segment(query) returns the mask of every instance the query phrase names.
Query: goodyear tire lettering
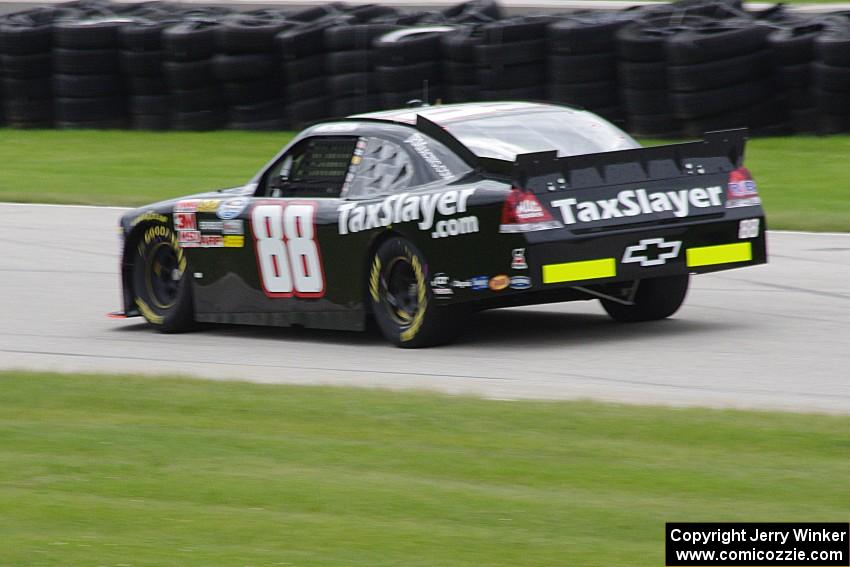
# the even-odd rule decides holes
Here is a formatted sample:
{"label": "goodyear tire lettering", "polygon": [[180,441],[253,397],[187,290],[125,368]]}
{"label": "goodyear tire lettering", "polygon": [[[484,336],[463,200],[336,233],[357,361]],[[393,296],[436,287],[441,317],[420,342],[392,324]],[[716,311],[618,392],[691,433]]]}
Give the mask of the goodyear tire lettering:
{"label": "goodyear tire lettering", "polygon": [[379,287],[381,264],[380,257],[375,256],[370,275],[370,294],[374,302],[380,302]]}
{"label": "goodyear tire lettering", "polygon": [[143,317],[149,322],[156,325],[162,325],[164,320],[163,316],[156,314],[144,300],[138,297],[135,298],[135,303]]}
{"label": "goodyear tire lettering", "polygon": [[416,278],[417,290],[418,308],[409,327],[400,334],[400,340],[404,342],[408,342],[416,337],[423,324],[427,306],[427,289],[425,285],[425,279],[421,264],[417,256],[412,253],[409,249],[405,248],[405,252],[409,258]]}

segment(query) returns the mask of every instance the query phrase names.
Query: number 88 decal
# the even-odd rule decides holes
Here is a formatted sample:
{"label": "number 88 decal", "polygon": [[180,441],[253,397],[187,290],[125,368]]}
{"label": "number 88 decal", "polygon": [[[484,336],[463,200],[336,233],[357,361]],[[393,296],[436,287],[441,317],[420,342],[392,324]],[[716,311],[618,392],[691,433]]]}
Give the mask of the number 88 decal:
{"label": "number 88 decal", "polygon": [[315,238],[315,205],[311,203],[302,203],[294,202],[286,204],[266,204],[255,206],[252,211],[251,220],[256,246],[257,261],[264,292],[271,297],[320,297],[324,295],[324,279],[319,251]]}

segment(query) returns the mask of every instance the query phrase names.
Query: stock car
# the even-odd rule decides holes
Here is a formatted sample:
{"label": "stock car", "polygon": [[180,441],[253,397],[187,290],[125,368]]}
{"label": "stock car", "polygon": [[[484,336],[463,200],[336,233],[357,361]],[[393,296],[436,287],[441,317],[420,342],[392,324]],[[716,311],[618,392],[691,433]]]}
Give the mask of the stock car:
{"label": "stock car", "polygon": [[165,332],[185,331],[202,323],[218,323],[364,330],[371,316],[387,340],[400,347],[423,347],[452,341],[472,311],[512,306],[597,299],[614,320],[626,322],[658,320],[674,314],[684,300],[691,275],[766,263],[765,219],[755,183],[743,163],[746,130],[705,133],[704,140],[644,148],[618,128],[590,112],[556,105],[520,102],[491,102],[419,107],[363,114],[312,126],[300,133],[245,185],[153,204],[127,213],[121,218],[123,309],[116,317],[143,316],[151,326]]}

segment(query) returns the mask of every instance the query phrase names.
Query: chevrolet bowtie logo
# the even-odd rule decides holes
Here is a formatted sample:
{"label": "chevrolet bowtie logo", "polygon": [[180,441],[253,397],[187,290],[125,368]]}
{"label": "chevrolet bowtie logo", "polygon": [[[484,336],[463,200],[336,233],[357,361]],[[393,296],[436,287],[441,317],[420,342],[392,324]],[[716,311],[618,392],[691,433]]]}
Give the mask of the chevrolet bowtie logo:
{"label": "chevrolet bowtie logo", "polygon": [[622,258],[622,263],[639,263],[643,267],[655,266],[664,264],[669,260],[677,257],[680,251],[682,242],[678,241],[666,242],[663,238],[641,239],[638,244],[627,247]]}

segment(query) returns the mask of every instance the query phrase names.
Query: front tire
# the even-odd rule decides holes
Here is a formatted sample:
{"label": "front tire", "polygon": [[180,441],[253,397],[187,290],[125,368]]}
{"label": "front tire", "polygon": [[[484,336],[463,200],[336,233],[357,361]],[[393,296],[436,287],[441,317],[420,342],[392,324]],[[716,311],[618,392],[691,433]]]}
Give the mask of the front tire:
{"label": "front tire", "polygon": [[195,326],[191,285],[186,276],[187,261],[174,233],[169,226],[157,223],[149,226],[144,230],[136,244],[135,257],[132,270],[134,301],[135,306],[150,325],[164,333],[180,332],[190,330]]}
{"label": "front tire", "polygon": [[646,279],[639,282],[633,305],[626,305],[609,300],[602,299],[601,303],[608,314],[615,320],[621,322],[643,322],[663,319],[671,316],[678,310],[684,301],[689,285],[690,274],[679,276],[672,276]]}
{"label": "front tire", "polygon": [[367,291],[376,323],[387,340],[400,348],[419,348],[444,344],[453,340],[462,330],[463,312],[458,306],[438,306],[428,284],[427,265],[421,253],[406,239],[393,237],[381,243],[371,260]]}

